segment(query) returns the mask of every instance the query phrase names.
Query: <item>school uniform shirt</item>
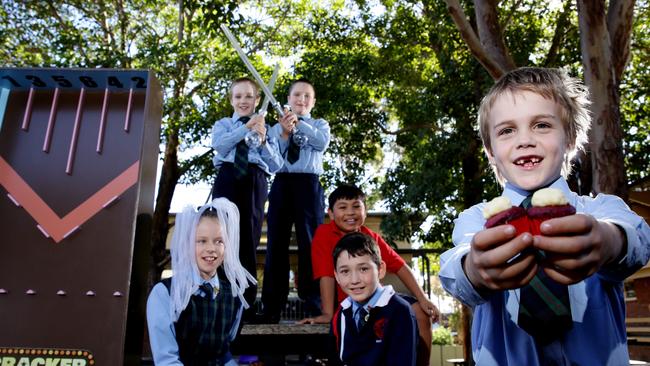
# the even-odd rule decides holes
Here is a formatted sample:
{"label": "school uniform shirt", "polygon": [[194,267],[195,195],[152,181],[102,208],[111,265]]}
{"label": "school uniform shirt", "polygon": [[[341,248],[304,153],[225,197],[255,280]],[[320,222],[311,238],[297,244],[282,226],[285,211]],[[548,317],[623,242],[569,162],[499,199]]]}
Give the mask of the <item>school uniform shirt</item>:
{"label": "school uniform shirt", "polygon": [[[234,161],[237,144],[244,139],[246,135],[250,130],[241,122],[237,120],[241,117],[235,112],[231,118],[226,117],[221,119],[215,123],[212,129],[212,146],[216,152],[213,161],[215,167],[219,168],[224,162],[233,163]],[[266,142],[259,147],[249,149],[248,158],[249,164],[256,164],[266,173],[270,175],[279,170],[283,163],[283,159],[280,154],[277,139],[269,136],[267,128],[267,135]]]}
{"label": "school uniform shirt", "polygon": [[[311,254],[312,260],[312,266],[314,279],[318,279],[322,277],[334,277],[334,271],[335,271],[332,254],[337,243],[345,234],[336,225],[334,221],[330,221],[329,223],[320,225],[315,232],[312,242],[312,250]],[[386,263],[386,270],[390,273],[395,273],[401,269],[406,263],[383,239],[380,235],[365,226],[361,226],[359,231],[371,237],[377,243],[382,260]],[[341,302],[346,298],[345,294],[337,283],[337,302]]]}
{"label": "school uniform shirt", "polygon": [[[388,285],[377,289],[366,304],[358,304],[348,297],[341,304],[332,321],[331,331],[336,340],[338,358],[347,366],[414,366],[416,358],[417,327],[415,317],[409,304],[396,294],[392,287]],[[358,330],[355,316],[356,312],[362,306],[368,311],[365,324]]]}
{"label": "school uniform shirt", "polygon": [[304,119],[297,125],[297,129],[308,138],[307,144],[301,148],[300,152],[299,159],[292,164],[287,161],[287,157],[289,145],[289,139],[283,139],[282,136],[283,129],[280,123],[275,124],[269,131],[268,134],[278,141],[280,152],[285,162],[278,172],[299,173],[308,173],[320,175],[323,173],[323,155],[329,144],[330,140],[330,127],[327,121],[320,119],[312,119],[310,114],[302,116],[299,117]]}
{"label": "school uniform shirt", "polygon": [[[623,293],[623,280],[647,263],[650,256],[650,229],[643,219],[637,215],[618,197],[599,193],[596,197],[580,196],[570,190],[565,179],[561,177],[550,186],[560,189],[577,212],[591,215],[597,219],[615,224],[622,228],[627,238],[627,256],[617,263],[610,264],[586,279],[568,287],[573,327],[559,339],[544,347],[538,347],[530,335],[517,326],[519,307],[519,289],[491,293],[484,297],[475,290],[462,269],[463,258],[469,252],[471,240],[474,234],[484,229],[485,220],[482,213],[485,203],[478,204],[462,212],[456,220],[452,236],[455,247],[445,252],[441,257],[441,269],[439,275],[443,288],[453,296],[474,309],[472,332],[473,357],[478,365],[515,365],[540,366],[546,364],[569,365],[627,365],[629,361],[625,323],[625,305]],[[518,206],[529,193],[507,183],[503,195],[510,199],[513,205]]]}
{"label": "school uniform shirt", "polygon": [[[179,347],[176,338],[176,332],[174,323],[172,319],[170,293],[166,286],[161,281],[153,287],[148,299],[146,312],[150,343],[155,366],[184,366],[180,360]],[[214,300],[220,286],[217,275],[207,281],[216,290],[211,294],[206,294],[200,288],[192,295],[197,295],[202,297],[211,296]],[[230,341],[234,341],[241,319],[243,307],[240,305],[231,329],[227,336]],[[224,366],[236,366],[237,364],[228,353],[224,362]]]}

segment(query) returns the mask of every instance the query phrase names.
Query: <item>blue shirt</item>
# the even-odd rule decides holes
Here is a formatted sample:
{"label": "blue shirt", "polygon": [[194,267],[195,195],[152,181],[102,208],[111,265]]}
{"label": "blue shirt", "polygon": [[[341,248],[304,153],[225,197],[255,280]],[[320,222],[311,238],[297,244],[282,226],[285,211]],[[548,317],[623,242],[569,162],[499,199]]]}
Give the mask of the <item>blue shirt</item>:
{"label": "blue shirt", "polygon": [[[179,350],[176,338],[174,323],[172,320],[170,293],[163,283],[159,283],[154,286],[148,298],[146,312],[150,343],[153,357],[154,364],[158,366],[165,365],[182,366],[179,356]],[[243,306],[239,307],[235,321],[229,335],[230,341],[235,339],[242,314]],[[208,281],[215,289],[219,289],[219,281],[217,275]],[[203,297],[207,295],[199,288],[194,294]],[[227,366],[235,366],[238,364],[232,359],[225,364]],[[210,294],[215,298],[217,293]]]}
{"label": "blue shirt", "polygon": [[[218,168],[225,162],[233,163],[237,144],[244,139],[249,130],[244,123],[238,121],[239,117],[235,112],[231,118],[226,117],[221,119],[215,123],[212,129],[212,146],[216,152],[213,162],[215,167]],[[249,163],[256,164],[268,174],[272,174],[279,170],[282,165],[283,158],[280,154],[277,139],[270,136],[267,129],[267,136],[266,143],[262,144],[259,148],[251,148],[248,155]]]}
{"label": "blue shirt", "polygon": [[355,318],[355,322],[358,324],[359,320],[357,317],[358,311],[363,307],[369,314],[370,308],[374,307],[382,295],[384,291],[384,287],[380,285],[378,287],[368,301],[363,304],[357,302],[348,297],[352,305],[352,312]]}
{"label": "blue shirt", "polygon": [[[629,365],[625,323],[625,307],[622,281],[648,262],[650,255],[650,229],[643,219],[637,215],[618,197],[601,193],[594,198],[587,196],[579,196],[570,190],[565,180],[560,178],[550,186],[562,190],[571,205],[575,207],[577,212],[588,214],[599,220],[614,223],[624,230],[627,237],[627,256],[618,263],[611,264],[584,280],[568,287],[574,326],[560,339],[544,347],[537,347],[532,337],[517,326],[519,289],[495,292],[484,298],[474,289],[462,268],[462,258],[469,252],[471,240],[474,234],[484,229],[485,220],[482,213],[485,203],[478,204],[462,212],[456,220],[452,237],[455,247],[445,252],[441,257],[440,277],[443,288],[453,296],[474,309],[474,317],[472,327],[472,346],[474,359],[478,365],[517,365],[536,366],[553,359],[559,365]],[[529,193],[507,183],[503,195],[509,197],[513,205],[518,206]]]}
{"label": "blue shirt", "polygon": [[289,144],[289,140],[282,137],[283,128],[279,122],[269,130],[268,135],[272,137],[279,142],[279,147],[284,163],[279,172],[300,173],[309,173],[319,175],[323,173],[323,155],[329,144],[330,140],[330,128],[328,122],[322,119],[313,119],[309,114],[304,116],[299,116],[304,119],[296,125],[298,130],[307,136],[308,140],[306,146],[301,147],[299,159],[292,164],[287,161],[287,152]]}

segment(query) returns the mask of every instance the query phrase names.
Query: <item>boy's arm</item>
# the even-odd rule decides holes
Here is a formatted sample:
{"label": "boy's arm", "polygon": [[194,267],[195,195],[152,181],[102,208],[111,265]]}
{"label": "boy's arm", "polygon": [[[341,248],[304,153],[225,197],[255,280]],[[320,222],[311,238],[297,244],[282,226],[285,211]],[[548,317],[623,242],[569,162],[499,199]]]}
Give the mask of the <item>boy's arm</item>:
{"label": "boy's arm", "polygon": [[153,357],[154,364],[159,365],[182,366],[179,357],[178,345],[176,341],[174,326],[171,318],[169,290],[161,283],[157,283],[152,290],[147,301],[147,308],[146,312],[150,343]]}
{"label": "boy's arm", "polygon": [[329,145],[330,139],[330,127],[327,121],[320,119],[314,119],[310,120],[310,124],[305,122],[301,122],[297,123],[296,127],[302,132],[309,137],[308,144],[316,151],[325,151]]}
{"label": "boy's arm", "polygon": [[407,304],[407,307],[400,307],[397,311],[393,313],[388,321],[392,325],[388,328],[390,331],[384,332],[384,336],[389,339],[383,341],[388,341],[388,348],[386,351],[387,358],[386,363],[387,366],[414,366],[417,358],[416,354],[417,334],[417,325],[415,317],[412,312],[411,308]]}
{"label": "boy's arm", "polygon": [[262,159],[267,165],[269,169],[270,173],[274,173],[278,171],[283,166],[284,160],[280,152],[278,139],[271,136],[267,134],[266,142],[260,146],[260,155]]}
{"label": "boy's arm", "polygon": [[397,275],[411,293],[413,293],[417,299],[419,305],[425,313],[431,318],[433,322],[436,322],[439,316],[439,312],[436,306],[432,303],[419,285],[409,266],[405,264],[401,269],[397,271]]}
{"label": "boy's arm", "polygon": [[302,319],[298,324],[327,324],[332,320],[333,312],[335,308],[336,290],[336,283],[333,277],[324,276],[319,279],[321,302],[321,308],[322,314],[318,316],[309,318]]}
{"label": "boy's arm", "polygon": [[231,130],[229,125],[233,122],[228,118],[222,118],[213,125],[212,132],[212,146],[217,153],[222,157],[227,155],[245,136],[249,129],[244,125]]}
{"label": "boy's arm", "polygon": [[585,198],[577,204],[577,208],[580,214],[545,221],[540,227],[542,235],[535,238],[535,245],[547,253],[546,271],[550,277],[561,283],[569,284],[577,282],[597,272],[604,279],[612,281],[621,281],[646,264],[650,256],[650,229],[643,219],[634,213],[620,198],[609,195],[598,195],[595,199]]}
{"label": "boy's arm", "polygon": [[318,317],[302,319],[299,324],[329,323],[332,318],[332,315],[335,308],[336,298],[336,282],[334,278],[334,266],[332,256],[333,247],[332,242],[336,239],[330,236],[328,224],[321,224],[315,231],[311,247],[312,271],[315,279],[319,280],[322,314]]}

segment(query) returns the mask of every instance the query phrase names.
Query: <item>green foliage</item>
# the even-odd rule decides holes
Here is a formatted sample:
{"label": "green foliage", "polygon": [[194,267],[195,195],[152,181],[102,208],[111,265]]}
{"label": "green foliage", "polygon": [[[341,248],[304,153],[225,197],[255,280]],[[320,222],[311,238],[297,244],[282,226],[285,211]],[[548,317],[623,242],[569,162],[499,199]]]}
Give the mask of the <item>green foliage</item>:
{"label": "green foliage", "polygon": [[432,335],[432,344],[437,345],[453,345],[453,337],[450,330],[441,326],[433,330]]}
{"label": "green foliage", "polygon": [[626,134],[624,141],[625,160],[629,183],[639,182],[650,177],[650,170],[648,160],[650,153],[650,29],[650,6],[647,1],[639,2],[635,13],[636,17],[634,22],[633,35],[631,46],[631,58],[621,84],[621,105],[622,127]]}
{"label": "green foliage", "polygon": [[[139,0],[84,2],[77,0],[28,1],[0,0],[0,61],[7,66],[66,67],[117,67],[154,69],[165,92],[162,142],[179,151],[179,162],[167,157],[164,166],[182,182],[212,181],[215,172],[211,162],[210,132],[215,120],[233,113],[228,100],[229,80],[249,74],[218,27],[227,22],[263,78],[269,78],[275,63],[281,61],[281,71],[274,95],[285,103],[289,81],[299,77],[309,78],[316,87],[317,100],[313,115],[330,121],[333,138],[325,157],[325,173],[321,179],[327,191],[338,182],[355,182],[391,213],[381,224],[389,239],[415,239],[441,251],[449,247],[453,218],[466,207],[499,194],[483,152],[475,121],[478,102],[493,81],[470,53],[450,17],[443,1],[372,0],[310,2],[305,0],[235,1],[185,0],[181,18],[177,2]],[[518,66],[563,66],[580,75],[581,60],[575,3],[567,1],[557,8],[535,0],[509,0],[499,2],[499,20],[507,46]],[[631,57],[621,85],[621,109],[625,138],[626,167],[630,182],[648,178],[647,158],[650,154],[649,55],[648,1],[637,1]],[[472,1],[461,1],[472,23]],[[267,119],[272,124],[276,118],[271,114]]]}

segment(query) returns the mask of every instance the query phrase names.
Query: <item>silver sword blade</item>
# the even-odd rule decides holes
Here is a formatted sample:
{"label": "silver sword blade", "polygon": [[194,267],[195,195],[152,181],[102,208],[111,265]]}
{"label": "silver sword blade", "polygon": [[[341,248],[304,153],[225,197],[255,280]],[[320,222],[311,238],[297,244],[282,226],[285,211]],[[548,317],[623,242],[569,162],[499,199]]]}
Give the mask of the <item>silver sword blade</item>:
{"label": "silver sword blade", "polygon": [[268,97],[271,104],[275,110],[276,110],[280,117],[284,117],[284,111],[262,79],[260,75],[250,61],[237,40],[225,24],[221,24],[220,26],[222,30],[230,42],[233,47],[237,52],[240,58],[244,63],[247,68],[253,77],[264,92],[266,97]]}
{"label": "silver sword blade", "polygon": [[[277,79],[279,70],[279,63],[276,63],[273,73],[269,82],[267,86],[267,88],[271,91],[275,90],[274,89],[275,83]],[[258,114],[261,114],[266,113],[270,100],[269,96],[266,93],[261,107],[259,111],[258,110]]]}

